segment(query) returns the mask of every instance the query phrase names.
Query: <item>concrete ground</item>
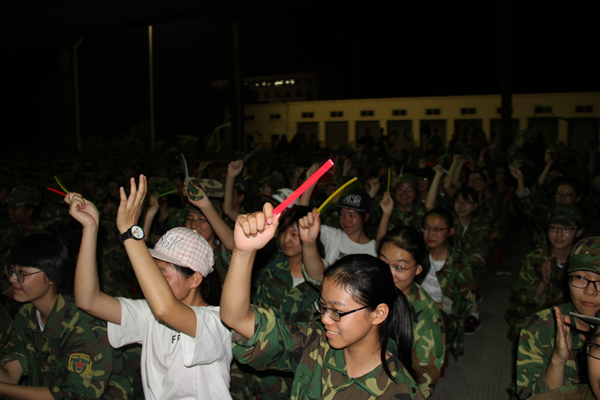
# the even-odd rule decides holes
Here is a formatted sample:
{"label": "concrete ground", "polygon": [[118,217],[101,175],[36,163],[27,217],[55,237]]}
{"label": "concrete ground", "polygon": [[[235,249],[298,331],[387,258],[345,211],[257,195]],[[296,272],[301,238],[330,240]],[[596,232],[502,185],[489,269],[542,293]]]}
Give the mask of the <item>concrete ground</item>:
{"label": "concrete ground", "polygon": [[513,354],[512,343],[507,339],[508,325],[504,319],[504,315],[509,305],[509,296],[522,260],[527,251],[527,247],[530,242],[525,229],[518,227],[507,239],[506,251],[500,263],[498,272],[489,264],[489,273],[485,285],[483,302],[480,309],[480,313],[482,328],[473,335],[465,337],[465,354],[456,361],[451,356],[443,378],[439,378],[432,400],[475,399],[498,400],[509,400],[507,389],[510,384],[513,365]]}

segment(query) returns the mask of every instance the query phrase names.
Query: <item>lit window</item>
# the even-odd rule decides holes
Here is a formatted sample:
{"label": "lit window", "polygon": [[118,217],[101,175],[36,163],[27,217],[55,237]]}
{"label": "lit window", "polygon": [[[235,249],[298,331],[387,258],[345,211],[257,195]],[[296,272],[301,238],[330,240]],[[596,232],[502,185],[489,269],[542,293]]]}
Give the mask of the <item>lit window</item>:
{"label": "lit window", "polygon": [[267,82],[265,81],[263,81],[262,84],[262,86],[267,86]]}
{"label": "lit window", "polygon": [[277,80],[279,81],[275,81],[274,85],[277,86],[283,85],[284,81],[282,80]]}
{"label": "lit window", "polygon": [[295,80],[294,79],[290,79],[289,81],[291,85],[295,85]]}

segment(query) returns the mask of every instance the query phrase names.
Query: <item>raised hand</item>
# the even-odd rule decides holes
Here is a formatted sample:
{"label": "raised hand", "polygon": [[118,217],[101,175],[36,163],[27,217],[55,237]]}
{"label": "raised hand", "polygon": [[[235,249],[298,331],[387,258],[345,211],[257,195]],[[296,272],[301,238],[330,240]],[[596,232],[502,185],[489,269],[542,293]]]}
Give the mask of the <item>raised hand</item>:
{"label": "raised hand", "polygon": [[116,221],[119,232],[123,233],[132,226],[136,225],[141,213],[143,201],[147,190],[147,181],[145,175],[140,175],[139,180],[139,187],[136,187],[135,178],[130,178],[130,193],[128,198],[122,186],[120,189],[120,203]]}
{"label": "raised hand", "polygon": [[391,215],[391,214],[393,210],[394,203],[391,195],[390,192],[385,192],[382,199],[380,203],[380,208],[381,206],[384,215]]}
{"label": "raised hand", "polygon": [[99,213],[94,204],[89,201],[84,199],[81,194],[73,192],[69,192],[64,198],[65,203],[69,204],[69,214],[84,227],[88,227],[92,226],[99,227]]}
{"label": "raised hand", "polygon": [[443,168],[441,164],[437,164],[434,168],[436,175],[442,175],[444,173]]}
{"label": "raised hand", "polygon": [[542,281],[546,286],[550,285],[551,281],[551,260],[547,259],[544,263],[541,270],[542,274]]}
{"label": "raised hand", "polygon": [[513,165],[509,165],[509,170],[511,174],[515,179],[519,180],[523,180],[524,178],[522,171],[520,169]]}
{"label": "raised hand", "polygon": [[369,193],[374,192],[372,193],[376,194],[380,188],[380,182],[378,178],[371,178],[367,180],[367,185],[369,188]]}
{"label": "raised hand", "polygon": [[198,200],[193,200],[188,196],[187,189],[187,185],[184,184],[184,197],[186,197],[189,203],[190,203],[202,210],[203,209],[211,205],[210,201],[207,195],[200,186],[198,186],[193,182],[195,181],[190,181],[190,184],[197,188],[202,195],[202,198]]}
{"label": "raised hand", "polygon": [[317,212],[317,208],[312,208],[314,209],[304,217],[299,220],[299,228],[300,238],[303,243],[314,243],[318,238],[319,233],[321,224],[320,217],[320,213]]}
{"label": "raised hand", "polygon": [[570,328],[571,320],[569,316],[563,316],[559,308],[555,306],[556,322],[555,344],[553,352],[551,357],[557,362],[564,363],[569,360],[572,343],[572,339],[570,333]]}
{"label": "raised hand", "polygon": [[234,241],[235,249],[249,252],[253,252],[263,248],[274,236],[278,225],[280,214],[273,216],[273,206],[269,203],[265,203],[262,212],[257,212],[243,215],[239,215],[236,221],[234,231]]}
{"label": "raised hand", "polygon": [[306,174],[306,178],[307,180],[319,169],[319,165],[318,164],[314,164],[307,170]]}
{"label": "raised hand", "polygon": [[545,153],[545,161],[548,166],[551,166],[553,163],[552,153],[550,149],[547,149]]}
{"label": "raised hand", "polygon": [[243,161],[241,160],[237,160],[229,163],[228,168],[228,176],[236,178],[235,177],[242,171],[243,167]]}

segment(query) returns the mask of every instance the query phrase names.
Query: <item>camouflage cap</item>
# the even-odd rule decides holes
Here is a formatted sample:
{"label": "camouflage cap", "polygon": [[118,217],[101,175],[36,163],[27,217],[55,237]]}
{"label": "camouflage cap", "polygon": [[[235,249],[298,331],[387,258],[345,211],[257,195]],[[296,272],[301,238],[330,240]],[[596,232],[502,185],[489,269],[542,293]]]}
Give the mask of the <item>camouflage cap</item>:
{"label": "camouflage cap", "polygon": [[570,273],[576,271],[591,271],[600,274],[600,237],[588,237],[577,242],[572,249],[569,261],[569,267],[567,272]]}
{"label": "camouflage cap", "polygon": [[577,207],[570,205],[561,205],[553,208],[553,209],[550,213],[548,220],[548,223],[556,223],[565,226],[570,226],[575,224],[580,227],[582,226],[582,216],[581,212]]}
{"label": "camouflage cap", "polygon": [[32,206],[38,206],[40,201],[40,192],[37,190],[29,186],[18,186],[11,191],[11,197],[7,198],[6,201],[7,205],[11,207]]}
{"label": "camouflage cap", "polygon": [[418,190],[418,180],[416,176],[414,174],[410,173],[406,173],[401,175],[400,176],[396,181],[396,186],[402,182],[406,182],[410,184],[414,187],[415,190]]}
{"label": "camouflage cap", "polygon": [[224,190],[223,186],[219,181],[212,179],[205,179],[189,178],[189,181],[193,183],[195,186],[199,187],[206,193],[208,197],[217,198],[224,198]]}

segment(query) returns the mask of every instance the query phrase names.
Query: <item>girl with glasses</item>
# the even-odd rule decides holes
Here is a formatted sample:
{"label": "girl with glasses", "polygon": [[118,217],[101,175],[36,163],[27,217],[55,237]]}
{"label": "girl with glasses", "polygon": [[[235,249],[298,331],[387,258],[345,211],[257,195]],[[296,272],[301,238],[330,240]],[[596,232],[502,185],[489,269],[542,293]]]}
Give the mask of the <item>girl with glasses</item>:
{"label": "girl with glasses", "polygon": [[[72,295],[74,267],[72,257],[65,243],[56,237],[48,234],[35,234],[22,239],[10,250],[10,265],[5,270],[11,285],[14,300],[23,304],[14,320],[12,333],[2,351],[0,362],[0,397],[45,399],[60,398],[99,398],[134,399],[132,376],[136,373],[127,370],[123,352],[108,345],[107,330],[105,322],[86,313],[78,308]],[[27,377],[25,385],[19,384],[23,376]]]}
{"label": "girl with glasses", "polygon": [[235,247],[222,295],[221,316],[223,322],[234,330],[234,355],[237,360],[260,369],[276,369],[295,373],[290,398],[367,398],[381,396],[403,396],[418,399],[424,398],[411,375],[412,327],[408,303],[402,292],[394,286],[390,268],[383,262],[369,255],[350,255],[339,260],[324,272],[319,310],[323,312],[320,319],[299,323],[287,324],[281,312],[275,309],[250,306],[250,284],[253,261],[257,252],[274,236],[280,217],[272,214],[272,205],[265,204],[264,211],[238,217],[234,233]]}
{"label": "girl with glasses", "polygon": [[571,251],[567,273],[571,301],[544,310],[532,315],[521,331],[518,344],[516,378],[517,395],[521,398],[527,398],[534,394],[558,388],[562,386],[583,383],[587,380],[586,360],[586,343],[592,339],[593,326],[583,320],[571,316],[572,312],[593,318],[600,310],[600,256],[600,237],[588,237],[577,242]]}
{"label": "girl with glasses", "polygon": [[563,304],[568,297],[566,270],[569,265],[569,257],[574,244],[582,233],[582,217],[580,211],[575,206],[555,206],[547,223],[547,239],[546,244],[539,246],[528,254],[524,258],[510,298],[511,305],[505,316],[510,326],[508,337],[512,340],[516,340],[528,317],[537,312],[552,306]]}
{"label": "girl with glasses", "polygon": [[425,241],[429,249],[429,270],[421,286],[434,300],[441,311],[446,329],[446,339],[447,347],[457,356],[464,353],[464,332],[465,320],[475,301],[475,294],[476,288],[472,268],[468,258],[461,250],[451,244],[449,240],[454,232],[452,213],[441,208],[435,208],[426,214],[423,224],[423,233]]}
{"label": "girl with glasses", "polygon": [[412,351],[412,362],[415,373],[415,379],[425,397],[429,397],[432,394],[444,361],[445,349],[445,330],[441,313],[435,302],[415,280],[416,276],[428,267],[428,257],[423,235],[415,229],[407,226],[399,226],[387,234],[381,241],[379,245],[379,258],[390,266],[396,288],[400,290],[407,298],[413,318],[413,327],[414,343]]}

